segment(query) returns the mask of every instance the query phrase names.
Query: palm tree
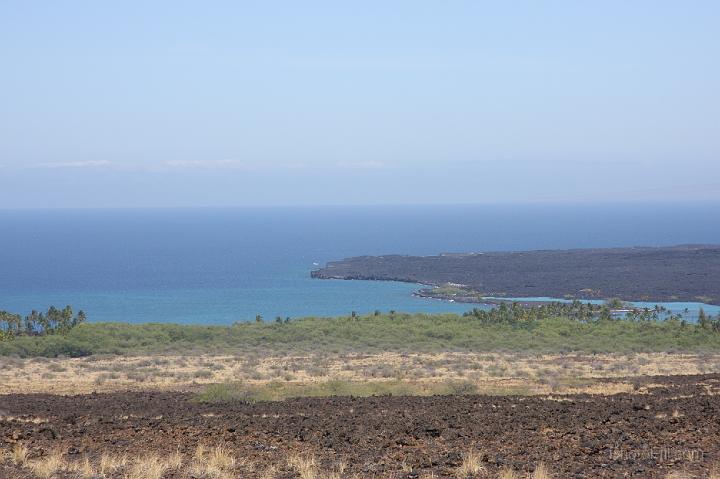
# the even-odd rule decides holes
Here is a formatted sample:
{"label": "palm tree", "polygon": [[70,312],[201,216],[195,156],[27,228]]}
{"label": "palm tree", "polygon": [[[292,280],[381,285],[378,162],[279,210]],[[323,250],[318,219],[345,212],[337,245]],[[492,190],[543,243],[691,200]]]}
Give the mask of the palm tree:
{"label": "palm tree", "polygon": [[51,333],[51,326],[50,319],[46,315],[41,312],[38,316],[37,323],[40,327],[39,333],[43,334],[47,334]]}
{"label": "palm tree", "polygon": [[703,309],[704,308],[700,308],[698,314],[698,324],[700,327],[705,329],[709,326],[709,322],[708,318]]}
{"label": "palm tree", "polygon": [[73,318],[72,325],[73,327],[83,323],[87,320],[85,312],[83,310],[79,310],[75,318]]}

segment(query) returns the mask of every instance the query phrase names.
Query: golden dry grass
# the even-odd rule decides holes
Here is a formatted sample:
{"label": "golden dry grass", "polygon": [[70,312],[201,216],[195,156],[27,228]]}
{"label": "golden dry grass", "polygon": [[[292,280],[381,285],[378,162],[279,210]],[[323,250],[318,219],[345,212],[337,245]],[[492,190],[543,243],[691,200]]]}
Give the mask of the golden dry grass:
{"label": "golden dry grass", "polygon": [[551,475],[547,466],[543,463],[539,463],[535,468],[535,469],[531,476],[531,479],[552,479],[552,475]]}
{"label": "golden dry grass", "polygon": [[346,465],[342,462],[338,464],[333,468],[329,469],[325,469],[321,468],[316,458],[311,455],[304,455],[296,454],[289,457],[287,463],[288,467],[296,473],[300,479],[341,479],[345,473]]}
{"label": "golden dry grass", "polygon": [[167,457],[166,462],[171,469],[179,469],[183,466],[184,458],[180,452],[176,451],[176,452],[172,453]]}
{"label": "golden dry grass", "polygon": [[[95,462],[86,456],[77,461],[68,461],[60,451],[54,451],[37,459],[28,460],[30,453],[23,445],[17,445],[4,456],[14,465],[26,468],[38,479],[52,479],[59,473],[68,473],[78,479],[120,478],[127,479],[162,479],[169,471],[177,471],[184,477],[199,479],[232,479],[237,477],[236,469],[239,464],[244,472],[253,471],[252,465],[238,462],[233,455],[220,445],[210,449],[200,446],[188,464],[182,454],[177,452],[166,455],[150,454],[129,460],[126,456],[103,453]],[[274,476],[267,474],[267,479]]]}
{"label": "golden dry grass", "polygon": [[[290,456],[285,464],[265,465],[258,469],[254,464],[238,459],[222,445],[211,447],[200,445],[192,456],[185,457],[177,451],[163,456],[154,454],[128,459],[124,456],[104,454],[94,460],[89,455],[75,461],[67,460],[60,451],[55,451],[35,459],[27,459],[33,455],[20,444],[6,452],[4,457],[13,465],[26,469],[39,479],[54,479],[58,477],[71,477],[75,479],[164,479],[172,471],[172,476],[187,479],[233,479],[239,477],[253,477],[261,479],[274,479],[287,476],[290,470],[298,479],[360,479],[359,474],[348,475],[346,466],[342,461],[331,467],[323,467],[317,457],[311,454],[295,454]],[[482,455],[473,449],[464,454],[462,463],[454,472],[454,476],[461,479],[485,478],[510,479],[554,479],[545,463],[538,463],[531,474],[519,472],[506,466],[496,474],[491,474],[482,466]],[[707,475],[692,475],[684,471],[675,471],[664,475],[665,479],[720,479],[720,468],[716,464]],[[419,477],[428,479],[439,477],[434,472],[420,472]],[[406,475],[412,469],[403,467],[402,472]]]}
{"label": "golden dry grass", "polygon": [[482,472],[484,468],[481,463],[481,457],[475,450],[471,450],[464,454],[462,463],[455,472],[456,477],[463,479],[474,477]]}
{"label": "golden dry grass", "polygon": [[670,473],[665,476],[665,479],[693,479],[693,476],[686,472],[682,471],[676,471]]}
{"label": "golden dry grass", "polygon": [[234,456],[221,446],[217,446],[209,450],[202,444],[197,447],[191,462],[186,469],[192,477],[214,479],[227,479],[234,477],[233,472],[237,466],[237,462]]}
{"label": "golden dry grass", "polygon": [[108,476],[123,468],[128,464],[128,460],[126,456],[112,455],[113,454],[103,453],[100,457],[98,463],[98,474],[103,477]]}
{"label": "golden dry grass", "polygon": [[314,457],[312,456],[293,455],[288,460],[288,466],[292,469],[299,475],[300,479],[317,479],[320,477],[320,473]]}
{"label": "golden dry grass", "polygon": [[131,464],[125,479],[161,479],[166,472],[177,466],[176,458],[172,457],[171,459],[154,454],[150,454],[139,458]]}
{"label": "golden dry grass", "polygon": [[[189,355],[185,356],[104,356],[81,358],[56,358],[12,359],[12,364],[3,365],[9,358],[0,358],[0,393],[40,393],[73,394],[145,389],[176,390],[195,389],[198,384],[241,382],[250,385],[261,385],[274,381],[309,383],[324,381],[409,380],[420,383],[454,380],[472,381],[482,393],[499,394],[518,392],[525,394],[559,394],[578,393],[611,394],[634,391],[632,382],[604,383],[599,379],[672,374],[696,374],[720,371],[720,354],[713,355],[661,353],[580,355],[534,355],[515,353],[465,353],[455,352],[404,354],[400,353],[291,355],[281,356],[250,352],[244,355],[232,356]],[[20,418],[6,416],[0,420],[43,422],[45,418]]]}
{"label": "golden dry grass", "polygon": [[215,468],[223,470],[230,470],[234,468],[236,464],[235,458],[225,449],[221,446],[217,446],[212,449],[208,455],[207,460],[208,464]]}
{"label": "golden dry grass", "polygon": [[259,479],[273,479],[277,476],[278,472],[278,470],[277,466],[272,465],[267,467],[259,474]]}
{"label": "golden dry grass", "polygon": [[48,455],[32,461],[28,462],[29,467],[36,476],[41,479],[49,479],[57,473],[68,469],[68,465],[60,451],[53,451]]}
{"label": "golden dry grass", "polygon": [[498,479],[521,479],[521,475],[511,468],[507,467],[505,467],[499,472],[498,477]]}
{"label": "golden dry grass", "polygon": [[720,479],[720,465],[715,464],[712,468],[709,474],[708,479]]}
{"label": "golden dry grass", "polygon": [[21,443],[16,443],[7,455],[11,462],[16,465],[23,466],[27,463],[29,455],[29,451],[27,447]]}
{"label": "golden dry grass", "polygon": [[77,462],[68,464],[68,470],[72,471],[81,479],[95,479],[98,475],[98,474],[94,466],[88,457],[84,457],[84,458]]}

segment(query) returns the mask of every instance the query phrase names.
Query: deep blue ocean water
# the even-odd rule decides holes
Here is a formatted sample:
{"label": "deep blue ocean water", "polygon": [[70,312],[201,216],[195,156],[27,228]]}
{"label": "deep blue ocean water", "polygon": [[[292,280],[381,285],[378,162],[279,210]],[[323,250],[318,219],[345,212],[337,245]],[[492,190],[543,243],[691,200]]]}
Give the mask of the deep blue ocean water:
{"label": "deep blue ocean water", "polygon": [[[310,270],[325,262],[350,256],[398,253],[420,255],[453,252],[682,244],[687,243],[720,243],[720,203],[672,205],[474,206],[431,206],[119,210],[0,210],[0,309],[26,314],[31,310],[69,304],[86,311],[91,321],[164,322],[219,324],[252,319],[259,313],[265,318],[344,315],[354,310],[363,313],[377,309],[415,312],[466,311],[473,306],[412,297],[417,285],[385,282],[313,280],[309,276]],[[705,310],[716,315],[720,308],[709,308]]]}

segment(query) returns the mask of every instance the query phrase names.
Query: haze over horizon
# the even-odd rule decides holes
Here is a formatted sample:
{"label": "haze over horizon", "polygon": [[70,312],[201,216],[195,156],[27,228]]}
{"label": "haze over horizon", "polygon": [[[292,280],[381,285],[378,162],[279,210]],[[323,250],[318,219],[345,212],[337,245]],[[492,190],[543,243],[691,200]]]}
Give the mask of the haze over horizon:
{"label": "haze over horizon", "polygon": [[129,1],[116,4],[73,1],[59,3],[8,1],[0,3],[0,56],[3,60],[0,96],[0,208],[236,206],[384,204],[632,202],[720,201],[720,78],[719,3],[654,1],[585,3],[569,2],[490,4],[475,2],[364,2],[355,6],[330,2],[214,2],[210,4]]}

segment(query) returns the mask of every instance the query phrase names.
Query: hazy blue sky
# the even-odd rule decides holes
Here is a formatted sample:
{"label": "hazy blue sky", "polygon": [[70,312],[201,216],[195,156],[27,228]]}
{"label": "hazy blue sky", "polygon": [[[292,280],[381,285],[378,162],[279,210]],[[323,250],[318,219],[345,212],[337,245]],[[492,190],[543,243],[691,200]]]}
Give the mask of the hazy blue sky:
{"label": "hazy blue sky", "polygon": [[312,2],[52,1],[0,0],[0,207],[155,206],[497,202],[720,200],[720,1],[519,1],[505,2],[413,1]]}

